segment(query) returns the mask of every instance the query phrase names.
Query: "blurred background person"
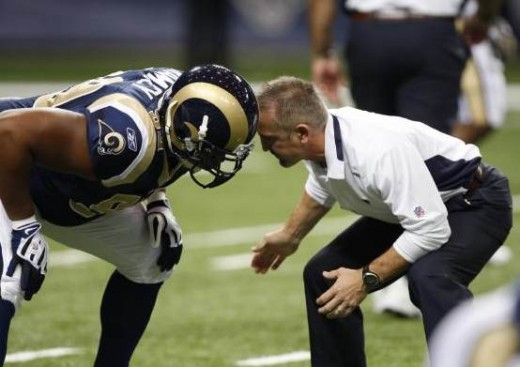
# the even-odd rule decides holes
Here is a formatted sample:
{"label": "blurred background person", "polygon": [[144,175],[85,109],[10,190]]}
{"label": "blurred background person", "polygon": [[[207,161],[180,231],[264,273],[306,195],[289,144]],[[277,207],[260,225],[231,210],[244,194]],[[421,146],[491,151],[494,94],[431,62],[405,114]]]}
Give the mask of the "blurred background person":
{"label": "blurred background person", "polygon": [[[449,133],[457,110],[457,103],[460,90],[460,78],[469,52],[464,41],[472,43],[481,41],[492,20],[499,10],[499,0],[479,0],[480,5],[477,13],[465,25],[462,36],[456,30],[454,20],[458,17],[463,0],[440,1],[424,1],[380,0],[376,1],[348,0],[343,3],[348,17],[347,42],[343,50],[349,75],[349,83],[354,102],[358,108],[383,114],[396,115],[424,122],[441,131]],[[339,103],[338,89],[344,81],[341,64],[334,52],[332,30],[338,7],[336,0],[309,0],[309,18],[312,66],[311,72],[313,81],[332,102]]]}
{"label": "blurred background person", "polygon": [[229,65],[231,60],[229,53],[229,29],[228,25],[229,13],[229,7],[228,0],[185,0],[187,27],[186,41],[187,49],[187,61],[188,65],[196,65],[210,63],[215,63],[225,65]]}
{"label": "blurred background person", "polygon": [[[515,34],[509,21],[516,19],[514,5],[507,0],[502,3],[500,16],[496,18],[489,28],[485,38],[481,42],[470,45],[470,53],[461,80],[461,94],[459,98],[459,106],[456,120],[451,133],[467,143],[479,144],[494,131],[500,128],[504,123],[507,112],[507,83],[505,73],[505,62],[517,57],[517,43]],[[509,261],[513,255],[509,246],[501,246],[489,261],[491,265],[501,265]],[[474,0],[468,0],[464,6],[461,17],[461,22],[474,16],[478,9],[478,2]]]}
{"label": "blurred background person", "polygon": [[[502,15],[508,22],[511,26],[515,36],[518,41],[520,38],[520,2],[517,0],[503,0]],[[517,51],[518,54],[518,48]]]}
{"label": "blurred background person", "polygon": [[511,284],[502,288],[477,297],[473,300],[464,302],[446,316],[432,335],[429,360],[424,364],[429,367],[520,367],[520,284]]}
{"label": "blurred background person", "polygon": [[[498,128],[503,124],[507,112],[506,83],[504,61],[514,56],[516,52],[516,43],[513,32],[508,22],[503,18],[498,18],[489,29],[486,38],[477,44],[471,45],[469,57],[462,75],[461,86],[461,93],[457,117],[457,121],[453,127],[452,134],[468,143],[479,143],[481,139],[489,135],[493,130]],[[464,18],[470,17],[476,13],[478,5],[476,0],[469,0],[465,6],[461,21],[464,22]]]}

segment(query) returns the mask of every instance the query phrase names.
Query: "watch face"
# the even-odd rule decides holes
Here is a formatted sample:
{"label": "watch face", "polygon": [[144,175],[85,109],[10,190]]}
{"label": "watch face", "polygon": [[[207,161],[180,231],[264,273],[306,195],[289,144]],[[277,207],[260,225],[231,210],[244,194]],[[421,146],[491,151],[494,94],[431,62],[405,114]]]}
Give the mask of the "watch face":
{"label": "watch face", "polygon": [[371,292],[379,288],[381,281],[377,273],[371,272],[367,264],[362,270],[362,280],[365,286],[367,292]]}
{"label": "watch face", "polygon": [[369,286],[377,286],[379,283],[379,279],[377,275],[376,274],[367,272],[367,273],[364,274],[363,279],[364,283]]}

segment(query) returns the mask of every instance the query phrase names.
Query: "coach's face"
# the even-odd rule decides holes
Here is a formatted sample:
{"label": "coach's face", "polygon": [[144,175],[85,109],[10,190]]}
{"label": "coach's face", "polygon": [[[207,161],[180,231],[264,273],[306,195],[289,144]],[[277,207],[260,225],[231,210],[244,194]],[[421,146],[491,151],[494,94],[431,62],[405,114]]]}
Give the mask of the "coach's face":
{"label": "coach's face", "polygon": [[289,130],[284,129],[277,124],[274,118],[274,110],[272,108],[260,111],[259,120],[257,131],[261,140],[262,148],[264,151],[268,151],[272,154],[279,160],[279,164],[284,167],[290,167],[300,161],[304,156],[304,147],[301,143],[297,129]]}

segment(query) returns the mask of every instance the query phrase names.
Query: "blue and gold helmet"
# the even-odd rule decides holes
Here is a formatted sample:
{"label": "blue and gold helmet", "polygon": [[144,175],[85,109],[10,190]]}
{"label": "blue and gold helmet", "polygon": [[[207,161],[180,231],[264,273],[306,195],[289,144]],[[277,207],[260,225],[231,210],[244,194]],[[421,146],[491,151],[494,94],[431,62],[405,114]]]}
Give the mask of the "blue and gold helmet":
{"label": "blue and gold helmet", "polygon": [[[253,148],[252,140],[255,134],[258,120],[258,106],[252,88],[243,77],[223,66],[210,64],[196,67],[184,72],[174,84],[164,117],[165,130],[167,143],[170,152],[186,162],[190,169],[190,173],[195,182],[204,188],[217,186],[229,180],[241,169],[243,162]],[[200,174],[201,170],[209,172],[211,176],[209,180]]]}

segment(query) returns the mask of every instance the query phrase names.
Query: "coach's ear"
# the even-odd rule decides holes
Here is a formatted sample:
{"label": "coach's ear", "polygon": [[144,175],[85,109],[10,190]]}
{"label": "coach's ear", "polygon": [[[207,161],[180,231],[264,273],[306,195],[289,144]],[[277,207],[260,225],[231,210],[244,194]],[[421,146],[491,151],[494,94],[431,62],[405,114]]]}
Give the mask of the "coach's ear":
{"label": "coach's ear", "polygon": [[294,130],[298,139],[300,143],[304,144],[308,143],[310,136],[311,132],[311,128],[308,124],[302,123],[295,126]]}

